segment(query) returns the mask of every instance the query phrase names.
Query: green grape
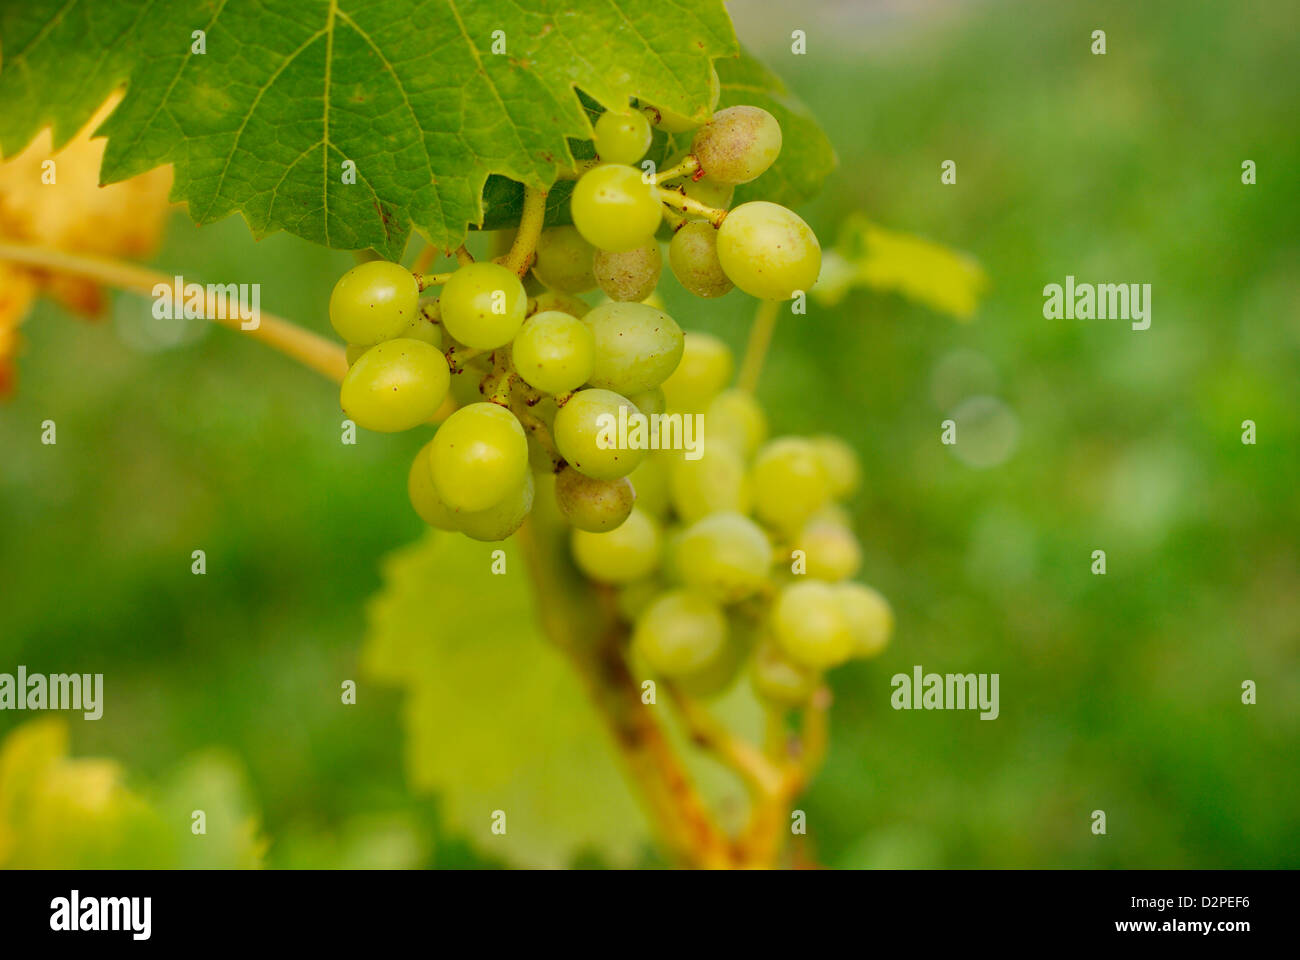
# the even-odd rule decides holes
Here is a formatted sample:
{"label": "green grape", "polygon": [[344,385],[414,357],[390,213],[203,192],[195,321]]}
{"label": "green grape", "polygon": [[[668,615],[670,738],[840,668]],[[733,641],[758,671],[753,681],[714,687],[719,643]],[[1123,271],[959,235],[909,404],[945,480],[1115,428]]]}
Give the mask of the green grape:
{"label": "green grape", "polygon": [[403,331],[401,337],[423,341],[441,350],[443,349],[443,331],[441,325],[431,321],[421,309]]}
{"label": "green grape", "polygon": [[719,697],[730,689],[742,671],[754,647],[754,629],[741,618],[727,616],[727,639],[720,653],[699,670],[688,675],[677,678],[676,682],[679,689],[690,696],[709,699]]}
{"label": "green grape", "polygon": [[497,541],[504,540],[518,530],[532,508],[535,495],[535,482],[531,471],[525,470],[522,481],[500,501],[482,510],[461,512],[456,515],[458,529],[468,537],[481,541]]}
{"label": "green grape", "polygon": [[613,530],[598,533],[575,529],[571,533],[571,547],[576,565],[588,577],[597,582],[613,584],[627,583],[648,576],[658,565],[661,553],[661,537],[657,522],[635,507],[625,521]]}
{"label": "green grape", "polygon": [[633,167],[616,164],[603,164],[584,173],[575,186],[570,202],[573,222],[582,236],[599,249],[616,252],[632,249],[652,238],[662,218],[662,207],[655,187],[642,181],[642,173]]}
{"label": "green grape", "polygon": [[770,441],[757,452],[752,469],[752,480],[755,512],[762,521],[788,534],[797,531],[809,517],[830,500],[830,486],[822,460],[811,443],[803,438],[785,437]]}
{"label": "green grape", "polygon": [[751,668],[751,680],[755,693],[762,699],[780,706],[791,707],[803,706],[810,700],[820,681],[820,676],[817,671],[793,662],[772,641],[764,641],[756,649]]}
{"label": "green grape", "polygon": [[618,586],[615,595],[615,603],[620,616],[625,622],[634,623],[641,614],[665,589],[664,584],[656,577],[651,576]]}
{"label": "green grape", "polygon": [[579,294],[593,289],[597,285],[593,269],[593,257],[596,251],[573,226],[565,225],[544,229],[537,242],[536,259],[531,270],[546,287],[569,294]]}
{"label": "green grape", "polygon": [[641,112],[633,110],[623,111],[607,111],[598,118],[594,126],[594,145],[599,158],[606,163],[635,164],[645,155],[651,145],[652,131],[648,120]]}
{"label": "green grape", "polygon": [[332,326],[347,343],[368,346],[403,336],[403,332],[419,311],[419,285],[414,275],[399,264],[380,260],[360,264],[347,271],[334,286],[329,303],[329,313]]}
{"label": "green grape", "polygon": [[345,355],[347,364],[349,368],[371,347],[364,345],[352,344],[348,344],[345,351]]}
{"label": "green grape", "polygon": [[720,110],[696,133],[692,143],[692,150],[705,174],[715,181],[730,184],[748,183],[766,171],[777,158],[782,146],[782,133],[778,121],[767,111],[755,106],[739,105]]}
{"label": "green grape", "polygon": [[669,469],[669,489],[674,510],[683,521],[689,523],[720,511],[749,512],[752,502],[751,484],[742,458],[728,443],[709,442],[705,446],[703,456],[692,461],[684,456],[672,458]]}
{"label": "green grape", "polygon": [[647,450],[619,447],[618,425],[621,408],[626,410],[625,417],[640,415],[634,405],[622,395],[603,389],[584,389],[572,395],[556,414],[553,433],[559,452],[573,468],[592,479],[611,480],[630,474],[645,456]]}
{"label": "green grape", "polygon": [[892,610],[886,599],[875,590],[858,583],[851,582],[834,585],[835,598],[849,623],[854,639],[854,656],[862,658],[875,657],[886,647],[893,629],[894,619]]}
{"label": "green grape", "polygon": [[731,444],[746,459],[750,458],[767,437],[767,420],[761,407],[750,391],[734,388],[725,390],[710,401],[705,413],[706,434],[710,443],[721,441]]}
{"label": "green grape", "polygon": [[639,410],[648,417],[658,414],[663,414],[666,409],[666,399],[661,388],[655,387],[648,390],[633,394],[629,398]]}
{"label": "green grape", "polygon": [[431,419],[446,397],[450,384],[448,365],[442,353],[428,343],[407,339],[393,339],[369,348],[346,372],[340,390],[340,404],[347,416],[363,428],[380,432],[395,432],[408,429]]}
{"label": "green grape", "polygon": [[666,517],[669,507],[668,475],[669,461],[653,451],[627,476],[635,491],[637,507],[658,518]]}
{"label": "green grape", "polygon": [[734,362],[730,348],[718,338],[709,334],[693,331],[685,334],[681,360],[662,385],[668,405],[672,409],[691,413],[703,411],[715,395],[719,393],[731,379]]}
{"label": "green grape", "polygon": [[654,672],[667,677],[677,677],[695,673],[706,667],[723,652],[727,639],[727,621],[721,610],[707,598],[685,590],[674,590],[660,596],[638,618],[633,634],[632,647]]}
{"label": "green grape", "polygon": [[787,208],[765,201],[750,201],[730,210],[718,231],[717,254],[725,274],[743,291],[759,299],[780,301],[791,299],[797,291],[808,291],[816,281],[820,270],[821,250],[815,234],[803,220]]}
{"label": "green grape", "polygon": [[614,529],[623,523],[632,511],[636,498],[633,486],[626,477],[610,480],[598,480],[586,476],[567,465],[556,477],[555,496],[561,513],[570,524],[579,529],[591,532],[604,532]]}
{"label": "green grape", "polygon": [[503,266],[489,262],[477,262],[465,265],[456,270],[444,286],[439,300],[442,322],[449,334],[458,342],[477,349],[494,349],[511,342],[525,319],[527,298],[518,276]]}
{"label": "green grape", "polygon": [[591,308],[586,302],[575,296],[554,290],[545,290],[535,297],[536,312],[559,311],[581,319]]}
{"label": "green grape", "polygon": [[659,386],[673,373],[682,357],[684,342],[682,331],[671,317],[656,308],[638,303],[608,302],[593,308],[583,319],[595,336],[596,356],[594,369],[588,381],[591,385],[629,395]]}
{"label": "green grape", "polygon": [[797,663],[816,669],[824,669],[842,663],[852,655],[855,645],[855,638],[850,620],[836,599],[836,593],[830,584],[800,578],[798,582],[784,586],[771,609],[771,627],[774,638],[786,655]]}
{"label": "green grape", "polygon": [[821,521],[807,523],[791,546],[804,552],[807,576],[815,579],[833,583],[851,578],[861,566],[862,556],[858,540],[850,530],[839,524]]}
{"label": "green grape", "polygon": [[592,374],[595,361],[595,339],[590,329],[582,320],[558,311],[547,311],[534,315],[525,321],[512,346],[512,357],[517,372],[530,385],[540,391],[557,395],[569,392],[586,382]]}
{"label": "green grape", "polygon": [[448,507],[439,495],[433,483],[430,459],[430,450],[433,444],[431,439],[420,450],[415,457],[408,474],[408,496],[416,512],[426,524],[442,530],[458,530],[455,511]]}
{"label": "green grape", "polygon": [[852,531],[854,523],[853,517],[841,504],[829,502],[814,511],[807,519],[806,523],[831,523]]}
{"label": "green grape", "polygon": [[652,237],[644,243],[627,251],[618,252],[598,251],[594,257],[593,268],[600,289],[615,302],[640,302],[652,294],[657,286],[662,268],[662,257],[657,240]]}
{"label": "green grape", "polygon": [[455,411],[439,428],[434,438],[430,458],[433,480],[438,492],[445,502],[454,509],[469,512],[480,511],[500,504],[511,494],[517,492],[528,469],[528,449],[524,431],[518,420],[505,407],[479,401]]}
{"label": "green grape", "polygon": [[832,499],[840,500],[854,493],[860,484],[861,476],[861,469],[858,458],[852,447],[840,438],[832,435],[818,435],[810,440],[824,464],[830,485]]}
{"label": "green grape", "polygon": [[483,380],[492,370],[492,363],[485,355],[472,359],[463,365],[459,372],[451,374],[451,392],[458,405],[462,407],[484,400],[480,387]]}
{"label": "green grape", "polygon": [[676,542],[673,552],[677,570],[683,583],[724,604],[734,603],[758,592],[768,581],[772,558],[772,547],[765,533],[749,518],[733,511],[712,514],[690,525]]}
{"label": "green grape", "polygon": [[665,582],[676,585],[684,584],[677,561],[677,546],[686,529],[681,524],[673,523],[663,528],[662,539],[663,544],[660,575]]}
{"label": "green grape", "polygon": [[669,245],[669,262],[674,275],[687,291],[702,298],[717,298],[733,289],[733,284],[723,270],[717,254],[717,230],[709,223],[702,221],[690,221],[682,225],[675,233]]}

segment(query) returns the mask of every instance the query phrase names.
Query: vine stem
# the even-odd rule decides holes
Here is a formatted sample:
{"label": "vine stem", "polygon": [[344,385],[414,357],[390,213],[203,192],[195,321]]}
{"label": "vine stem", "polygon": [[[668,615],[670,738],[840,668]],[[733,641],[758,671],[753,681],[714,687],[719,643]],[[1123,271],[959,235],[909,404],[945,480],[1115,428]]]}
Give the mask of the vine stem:
{"label": "vine stem", "polygon": [[[44,270],[75,275],[115,288],[149,297],[157,285],[172,286],[175,277],[125,261],[67,253],[49,248],[22,244],[0,243],[0,259]],[[261,310],[258,327],[244,330],[238,315],[219,317],[221,303],[218,297],[205,292],[204,314],[211,320],[276,349],[336,382],[341,382],[348,369],[343,347],[291,322]]]}
{"label": "vine stem", "polygon": [[751,327],[745,353],[738,378],[738,387],[751,393],[755,392],[779,313],[780,305],[779,301],[765,300],[760,302]]}
{"label": "vine stem", "polygon": [[689,213],[695,214],[706,218],[715,227],[719,227],[727,215],[727,210],[713,207],[696,200],[672,188],[659,188],[660,199],[663,203]]}
{"label": "vine stem", "polygon": [[657,172],[654,182],[659,183],[681,177],[694,175],[700,168],[699,160],[692,154],[688,154],[677,164],[664,171]]}
{"label": "vine stem", "polygon": [[531,266],[537,243],[544,225],[547,191],[525,186],[522,212],[519,227],[509,251],[504,258],[503,265],[522,277]]}

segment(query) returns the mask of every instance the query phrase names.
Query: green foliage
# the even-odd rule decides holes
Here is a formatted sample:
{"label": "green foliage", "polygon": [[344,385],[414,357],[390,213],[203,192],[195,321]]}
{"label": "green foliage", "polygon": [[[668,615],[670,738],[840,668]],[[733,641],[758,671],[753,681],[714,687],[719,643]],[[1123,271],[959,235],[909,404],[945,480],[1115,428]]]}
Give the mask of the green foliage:
{"label": "green foliage", "polygon": [[[540,633],[526,571],[513,543],[482,544],[454,534],[432,533],[384,562],[384,588],[371,602],[363,665],[369,676],[404,689],[405,762],[414,787],[439,792],[447,826],[465,835],[482,854],[524,866],[564,866],[582,851],[596,850],[607,863],[624,865],[640,855],[647,842],[645,822],[615,761],[612,748],[575,673]],[[492,551],[504,548],[506,574],[492,574]],[[506,834],[492,833],[493,812],[506,813]]]}
{"label": "green foliage", "polygon": [[[493,173],[543,188],[572,160],[567,138],[589,138],[590,124],[573,88],[579,87],[604,106],[621,106],[634,96],[688,115],[707,110],[710,59],[735,53],[733,30],[720,0],[665,7],[630,0],[584,5],[581,17],[562,16],[541,0],[505,5],[438,0],[377,5],[350,0],[217,5],[197,17],[187,4],[157,4],[136,0],[45,0],[30,4],[6,4],[0,20],[5,47],[0,75],[0,147],[7,155],[24,146],[45,123],[54,124],[56,145],[70,137],[118,84],[128,80],[128,96],[100,130],[108,139],[102,178],[111,183],[167,162],[176,165],[175,199],[186,201],[197,223],[208,223],[240,210],[257,237],[278,229],[339,249],[373,248],[399,258],[412,226],[444,249],[460,244],[467,224],[481,222],[483,182]],[[206,53],[191,53],[191,32],[205,30]],[[356,184],[342,183],[343,164],[356,163]]]}

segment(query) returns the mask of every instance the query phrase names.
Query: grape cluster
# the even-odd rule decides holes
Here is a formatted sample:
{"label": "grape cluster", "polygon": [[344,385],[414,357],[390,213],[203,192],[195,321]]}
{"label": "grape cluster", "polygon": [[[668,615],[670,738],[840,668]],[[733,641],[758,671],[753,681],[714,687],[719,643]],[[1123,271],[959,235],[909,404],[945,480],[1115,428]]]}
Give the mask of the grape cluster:
{"label": "grape cluster", "polygon": [[[851,580],[861,564],[861,548],[839,503],[856,489],[860,468],[848,445],[832,437],[767,437],[766,416],[750,391],[730,386],[734,362],[728,346],[706,333],[684,333],[655,295],[664,260],[656,233],[669,224],[668,265],[687,291],[714,298],[736,287],[763,300],[786,300],[813,286],[820,268],[820,247],[808,224],[787,208],[760,200],[729,208],[734,186],[757,179],[779,155],[782,133],[774,116],[755,106],[720,109],[694,133],[691,149],[653,179],[636,167],[654,140],[650,120],[680,132],[687,121],[650,107],[604,112],[594,124],[595,161],[579,175],[570,200],[573,225],[542,230],[523,277],[506,265],[511,258],[465,263],[448,276],[429,280],[388,261],[362,262],[339,279],[330,299],[330,322],[348,344],[348,369],[339,396],[346,415],[363,428],[388,432],[439,423],[410,466],[407,492],[418,515],[431,526],[491,542],[514,534],[537,502],[570,526],[572,560],[584,575],[608,591],[631,630],[633,652],[652,672],[702,696],[722,691],[749,665],[754,689],[768,701],[789,705],[807,702],[827,667],[881,651],[892,628],[891,608],[877,592]],[[702,417],[703,437],[696,449],[655,449],[609,442],[608,423],[645,416]],[[594,308],[579,296],[598,289],[608,298]],[[422,297],[435,282],[442,285],[436,299]]]}

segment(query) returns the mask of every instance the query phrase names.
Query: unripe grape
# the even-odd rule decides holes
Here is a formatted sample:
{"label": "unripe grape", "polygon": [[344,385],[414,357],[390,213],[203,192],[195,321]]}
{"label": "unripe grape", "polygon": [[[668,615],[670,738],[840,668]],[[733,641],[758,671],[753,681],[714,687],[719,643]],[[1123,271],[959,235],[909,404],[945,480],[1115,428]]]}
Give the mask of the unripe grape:
{"label": "unripe grape", "polygon": [[632,647],[656,673],[669,677],[688,675],[703,669],[722,653],[727,637],[726,619],[719,608],[705,597],[683,590],[674,590],[661,596],[644,611],[638,620],[633,634]]}
{"label": "unripe grape", "polygon": [[579,294],[593,289],[597,285],[593,270],[593,258],[596,250],[573,226],[563,225],[543,230],[537,241],[536,256],[532,271],[542,283],[553,290],[570,294]]}
{"label": "unripe grape", "polygon": [[856,453],[851,446],[839,437],[831,435],[819,435],[810,439],[825,467],[833,499],[840,500],[853,494],[859,486],[861,478],[861,467]]}
{"label": "unripe grape", "polygon": [[668,474],[669,464],[666,458],[652,452],[627,476],[635,491],[637,508],[643,510],[653,516],[661,519],[666,516],[669,506]]}
{"label": "unripe grape", "polygon": [[693,673],[676,678],[676,684],[681,691],[693,697],[705,699],[717,698],[731,688],[748,660],[754,645],[753,640],[754,630],[739,618],[727,616],[727,638],[721,651],[707,664]]}
{"label": "unripe grape", "polygon": [[637,497],[632,484],[626,477],[609,480],[599,480],[588,477],[567,465],[556,477],[555,496],[561,513],[568,522],[578,529],[593,532],[604,532],[614,529],[623,523],[632,511]]}
{"label": "unripe grape", "polygon": [[454,530],[458,529],[454,511],[442,500],[433,484],[430,458],[431,440],[419,450],[413,461],[408,474],[408,496],[416,512],[426,524],[442,530]]}
{"label": "unripe grape", "polygon": [[861,565],[862,557],[858,540],[850,530],[839,524],[821,521],[807,523],[791,546],[804,552],[806,561],[806,576],[832,583],[848,579],[857,573]]}
{"label": "unripe grape", "polygon": [[346,364],[350,367],[369,349],[368,345],[348,344],[345,351]]}
{"label": "unripe grape", "polygon": [[669,262],[674,275],[687,291],[703,298],[716,298],[729,292],[735,286],[723,270],[717,254],[717,230],[709,223],[702,221],[690,221],[682,225],[675,233],[669,245]]}
{"label": "unripe grape", "polygon": [[755,179],[768,169],[781,151],[782,137],[779,122],[767,111],[755,106],[739,105],[719,110],[695,135],[691,148],[706,175],[718,182],[733,184],[747,183]]}
{"label": "unripe grape", "polygon": [[720,511],[749,512],[752,504],[751,484],[743,461],[738,452],[725,442],[707,442],[702,457],[692,460],[682,456],[672,458],[669,469],[669,486],[672,504],[678,516],[685,522],[689,523]]}
{"label": "unripe grape", "polygon": [[639,413],[633,404],[622,395],[604,389],[584,389],[572,395],[557,413],[554,425],[554,439],[560,453],[574,469],[593,479],[610,480],[628,475],[645,457],[646,449],[619,448],[618,428],[620,409],[626,409],[625,418]]}
{"label": "unripe grape", "polygon": [[720,339],[707,333],[692,331],[685,334],[680,362],[662,385],[668,405],[672,409],[692,413],[703,411],[715,395],[721,391],[731,379],[734,362],[730,348]]}
{"label": "unripe grape", "polygon": [[449,369],[442,353],[431,345],[417,340],[395,339],[371,347],[349,368],[341,384],[340,405],[348,417],[364,428],[380,432],[395,432],[409,429],[432,418],[445,398],[450,385]]}
{"label": "unripe grape", "polygon": [[331,292],[329,311],[331,323],[335,330],[347,343],[368,346],[399,337],[419,311],[419,285],[414,275],[399,264],[380,260],[359,264],[346,272],[338,281]]}
{"label": "unripe grape", "polygon": [[595,255],[593,263],[594,271],[600,289],[615,302],[639,302],[652,294],[657,286],[662,268],[662,257],[657,240],[651,237],[648,241],[630,250],[620,252],[598,251]]}
{"label": "unripe grape", "polygon": [[627,623],[634,623],[644,610],[665,591],[664,584],[656,577],[651,576],[618,586],[614,600],[620,616]]}
{"label": "unripe grape", "polygon": [[786,437],[771,441],[758,451],[752,469],[752,480],[755,511],[760,520],[786,533],[796,532],[810,516],[830,500],[830,487],[823,463],[812,444],[802,438]]}
{"label": "unripe grape", "polygon": [[789,300],[799,291],[808,291],[816,281],[820,270],[821,252],[817,238],[807,223],[787,208],[765,201],[751,201],[730,210],[718,231],[717,254],[725,274],[745,292],[759,299],[772,300]]}
{"label": "unripe grape", "polygon": [[626,396],[660,386],[677,367],[683,353],[684,339],[680,328],[672,318],[662,311],[640,303],[608,302],[594,308],[582,319],[593,332],[596,346],[595,365],[588,382],[593,386],[615,391]]}
{"label": "unripe grape", "polygon": [[724,604],[734,603],[758,592],[767,583],[772,561],[772,547],[766,535],[753,521],[738,513],[722,512],[705,517],[688,527],[674,545],[676,568],[683,583]]}
{"label": "unripe grape", "polygon": [[625,521],[613,530],[598,533],[575,529],[571,535],[571,545],[575,563],[586,576],[598,582],[614,584],[627,583],[647,576],[654,571],[660,560],[661,540],[657,522],[647,515],[634,508]]}
{"label": "unripe grape", "polygon": [[481,541],[497,541],[504,540],[518,530],[532,509],[535,495],[535,482],[531,471],[525,470],[522,480],[498,502],[482,510],[460,512],[455,515],[458,529],[468,537]]}
{"label": "unripe grape", "polygon": [[590,378],[595,364],[595,339],[590,329],[582,320],[558,311],[536,313],[525,321],[512,346],[512,359],[518,374],[531,386],[546,393],[564,394],[580,386]]}
{"label": "unripe grape", "polygon": [[830,585],[817,581],[801,579],[782,588],[771,609],[771,627],[773,636],[785,654],[795,662],[814,669],[824,669],[842,663],[853,654],[855,639],[850,621]]}
{"label": "unripe grape", "polygon": [[894,617],[890,605],[882,595],[873,589],[858,583],[851,582],[834,585],[835,598],[849,623],[854,639],[854,657],[866,658],[876,656],[886,647],[893,629]]}
{"label": "unripe grape", "polygon": [[467,362],[456,372],[451,375],[451,394],[459,406],[463,407],[485,400],[479,385],[492,370],[491,361],[485,356],[479,356]]}
{"label": "unripe grape", "polygon": [[441,350],[443,349],[443,330],[440,324],[435,323],[424,314],[423,310],[419,310],[416,315],[402,332],[401,337],[423,341]]}
{"label": "unripe grape", "polygon": [[635,164],[646,154],[652,142],[652,132],[648,119],[639,111],[629,109],[625,111],[607,111],[598,118],[594,126],[594,145],[599,158],[605,163]]}
{"label": "unripe grape", "polygon": [[629,397],[639,411],[648,417],[664,413],[666,406],[666,399],[661,388],[656,387],[634,394]]}
{"label": "unripe grape", "polygon": [[494,349],[508,343],[514,338],[525,318],[527,298],[518,276],[503,266],[489,262],[478,262],[465,265],[456,270],[444,286],[439,300],[442,322],[449,334],[459,342],[475,349]]}
{"label": "unripe grape", "polygon": [[586,302],[575,296],[555,290],[545,290],[537,295],[535,302],[537,312],[557,311],[569,314],[575,317],[582,318],[591,308]]}
{"label": "unripe grape", "polygon": [[575,186],[570,202],[573,221],[582,236],[599,249],[618,252],[631,249],[644,243],[654,235],[662,218],[662,209],[656,187],[643,182],[641,172],[633,167],[616,164],[603,164],[584,173]]}
{"label": "unripe grape", "polygon": [[794,662],[787,657],[775,643],[768,641],[759,645],[755,653],[751,670],[751,680],[756,694],[761,698],[780,706],[797,707],[807,703],[817,688],[821,676],[817,671]]}
{"label": "unripe grape", "polygon": [[706,434],[710,443],[721,441],[729,443],[747,459],[753,456],[758,447],[766,440],[768,427],[764,412],[751,392],[742,389],[734,388],[725,390],[710,401],[705,413]]}
{"label": "unripe grape", "polygon": [[434,485],[445,502],[455,510],[474,512],[501,504],[509,495],[518,491],[528,467],[528,451],[525,433],[517,419],[505,407],[481,401],[456,410],[439,428],[434,438],[430,458]]}

